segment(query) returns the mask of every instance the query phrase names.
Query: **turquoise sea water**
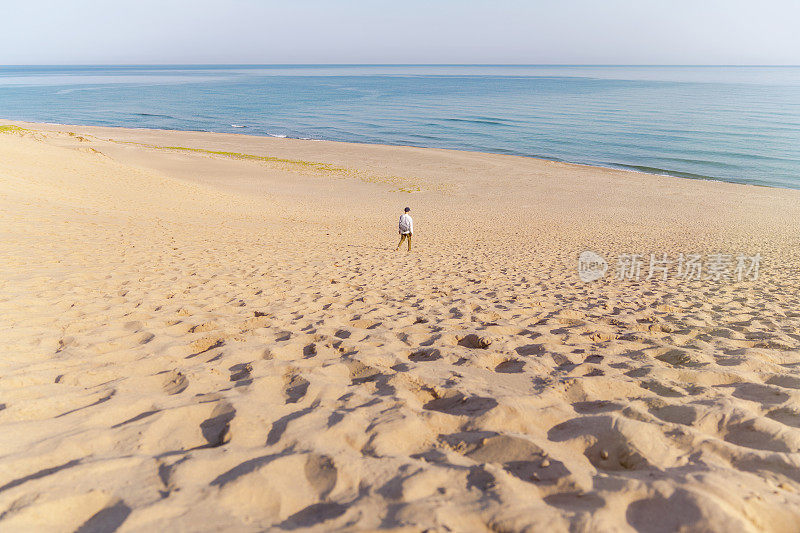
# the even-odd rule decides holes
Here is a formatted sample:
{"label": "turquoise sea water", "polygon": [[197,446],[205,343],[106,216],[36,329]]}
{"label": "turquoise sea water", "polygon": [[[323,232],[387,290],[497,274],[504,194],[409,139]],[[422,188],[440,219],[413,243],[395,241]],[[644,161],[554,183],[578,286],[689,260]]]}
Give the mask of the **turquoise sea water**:
{"label": "turquoise sea water", "polygon": [[0,118],[56,123],[225,132],[458,149],[520,155],[696,178],[709,178],[763,185],[800,188],[800,67],[450,66],[300,66],[0,66]]}

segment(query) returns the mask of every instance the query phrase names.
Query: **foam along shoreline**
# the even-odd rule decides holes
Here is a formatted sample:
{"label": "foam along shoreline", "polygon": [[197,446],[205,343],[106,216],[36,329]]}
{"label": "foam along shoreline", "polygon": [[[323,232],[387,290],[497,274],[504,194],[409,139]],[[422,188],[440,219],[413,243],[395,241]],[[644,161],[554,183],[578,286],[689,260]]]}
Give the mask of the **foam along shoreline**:
{"label": "foam along shoreline", "polygon": [[[284,529],[511,530],[629,530],[792,531],[800,519],[800,280],[800,191],[676,178],[493,154],[205,133],[12,123],[28,131],[0,131],[0,254],[0,323],[5,354],[0,363],[0,530]],[[678,255],[698,254],[706,266],[714,254],[761,256],[758,278],[681,279]],[[578,277],[577,258],[588,249],[608,262],[607,275],[586,284]],[[398,215],[410,205],[415,228],[413,253],[396,252]],[[641,275],[616,279],[621,259],[642,256]],[[650,253],[671,259],[666,278],[647,276]]]}

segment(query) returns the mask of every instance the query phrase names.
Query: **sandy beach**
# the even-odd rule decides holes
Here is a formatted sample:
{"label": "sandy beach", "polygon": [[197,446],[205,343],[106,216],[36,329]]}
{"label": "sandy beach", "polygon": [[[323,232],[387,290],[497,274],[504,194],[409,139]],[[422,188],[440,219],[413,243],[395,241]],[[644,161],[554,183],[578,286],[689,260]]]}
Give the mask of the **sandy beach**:
{"label": "sandy beach", "polygon": [[[800,191],[667,177],[509,156],[430,149],[200,133],[0,122],[0,531],[262,531],[266,530],[525,531],[798,531],[800,513]],[[609,271],[599,280],[584,283],[578,275],[578,257],[586,250],[606,259]],[[414,218],[413,251],[397,250],[397,219],[406,205]],[[678,270],[680,254],[704,259],[700,279],[686,279]],[[736,271],[737,259],[758,256],[759,270]],[[651,277],[651,255],[672,261]],[[721,253],[725,270],[708,269]],[[641,270],[619,270],[626,258]]]}

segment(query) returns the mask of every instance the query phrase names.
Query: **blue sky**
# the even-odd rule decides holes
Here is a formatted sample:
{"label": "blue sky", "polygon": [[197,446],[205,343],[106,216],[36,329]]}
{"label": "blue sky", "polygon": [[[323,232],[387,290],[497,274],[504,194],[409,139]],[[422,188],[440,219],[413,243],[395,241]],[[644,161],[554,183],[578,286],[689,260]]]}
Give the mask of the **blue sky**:
{"label": "blue sky", "polygon": [[21,2],[1,1],[14,7],[3,9],[0,37],[0,64],[208,63],[492,63],[561,64],[800,64],[799,0],[494,0],[278,0],[48,0]]}

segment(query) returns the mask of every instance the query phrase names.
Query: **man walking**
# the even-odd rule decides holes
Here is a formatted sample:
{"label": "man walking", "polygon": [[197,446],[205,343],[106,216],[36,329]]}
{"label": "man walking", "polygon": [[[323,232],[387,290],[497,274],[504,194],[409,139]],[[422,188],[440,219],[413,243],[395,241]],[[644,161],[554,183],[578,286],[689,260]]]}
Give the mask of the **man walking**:
{"label": "man walking", "polygon": [[400,217],[399,222],[399,227],[400,241],[396,250],[399,250],[400,246],[402,245],[403,241],[407,239],[408,243],[408,251],[411,252],[411,239],[413,232],[413,221],[411,216],[409,215],[410,209],[409,207],[405,207],[404,212]]}

